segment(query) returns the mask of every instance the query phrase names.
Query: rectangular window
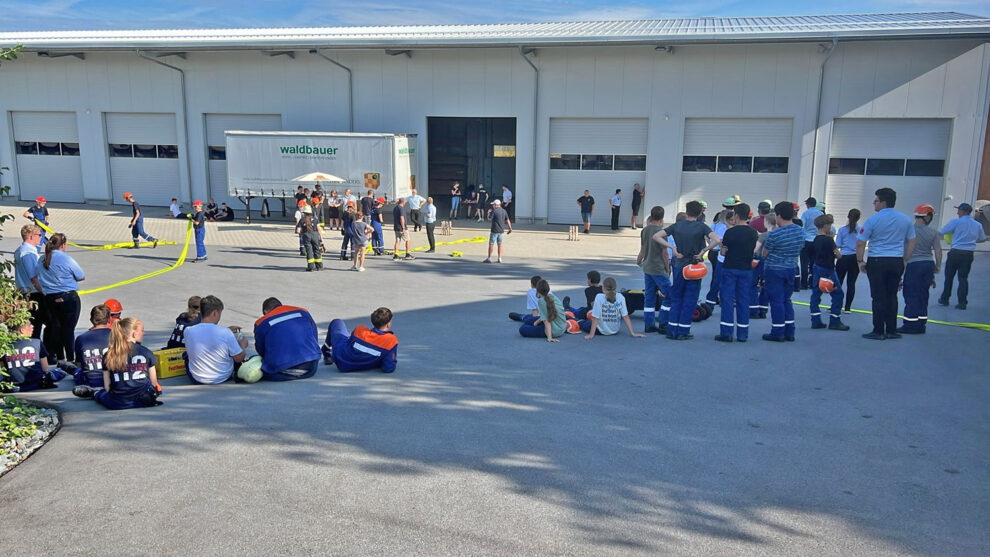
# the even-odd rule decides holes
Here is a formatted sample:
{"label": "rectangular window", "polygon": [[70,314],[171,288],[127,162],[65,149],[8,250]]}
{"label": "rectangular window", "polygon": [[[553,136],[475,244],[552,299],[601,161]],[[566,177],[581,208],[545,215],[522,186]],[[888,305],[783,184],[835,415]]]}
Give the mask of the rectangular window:
{"label": "rectangular window", "polygon": [[496,158],[514,158],[516,155],[516,145],[493,145],[493,156]]}
{"label": "rectangular window", "polygon": [[577,154],[550,154],[550,169],[564,169],[575,170],[580,169],[581,156]]}
{"label": "rectangular window", "polygon": [[858,158],[830,158],[828,173],[839,175],[863,175],[865,172],[866,159]]}
{"label": "rectangular window", "polygon": [[44,155],[49,155],[60,156],[60,143],[56,142],[39,142],[39,154]]}
{"label": "rectangular window", "polygon": [[645,171],[646,167],[646,155],[614,155],[614,170],[619,171]]}
{"label": "rectangular window", "polygon": [[904,174],[904,159],[871,159],[867,159],[866,171],[866,175],[901,176]]}
{"label": "rectangular window", "polygon": [[581,170],[613,170],[613,155],[582,155]]}
{"label": "rectangular window", "polygon": [[34,155],[38,154],[38,146],[37,142],[25,142],[17,142],[17,154],[29,154]]}
{"label": "rectangular window", "polygon": [[134,158],[157,158],[157,145],[141,144],[133,144],[134,154]]}
{"label": "rectangular window", "polygon": [[781,173],[786,174],[788,171],[789,161],[789,157],[754,157],[753,168],[753,173]]}
{"label": "rectangular window", "polygon": [[753,157],[727,156],[719,156],[717,170],[719,172],[752,172],[753,161]]}
{"label": "rectangular window", "polygon": [[682,171],[687,172],[715,172],[716,168],[716,156],[684,156],[682,162]]}
{"label": "rectangular window", "polygon": [[133,157],[133,146],[129,144],[110,144],[110,157],[124,157],[129,158]]}
{"label": "rectangular window", "polygon": [[945,161],[937,159],[907,159],[905,174],[907,176],[917,176],[940,177],[944,175],[944,167]]}
{"label": "rectangular window", "polygon": [[79,143],[61,143],[61,152],[62,156],[79,156],[80,154]]}
{"label": "rectangular window", "polygon": [[178,149],[177,145],[158,145],[157,148],[158,158],[169,159],[178,159]]}
{"label": "rectangular window", "polygon": [[209,160],[226,160],[225,146],[209,146]]}

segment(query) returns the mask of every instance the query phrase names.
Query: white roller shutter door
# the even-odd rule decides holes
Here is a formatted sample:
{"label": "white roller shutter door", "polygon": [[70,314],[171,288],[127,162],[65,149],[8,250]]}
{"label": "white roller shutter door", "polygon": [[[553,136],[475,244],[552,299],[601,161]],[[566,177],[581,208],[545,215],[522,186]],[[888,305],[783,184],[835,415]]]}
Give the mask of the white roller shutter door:
{"label": "white roller shutter door", "polygon": [[[281,116],[277,114],[263,115],[235,114],[206,114],[206,138],[208,148],[225,146],[225,131],[235,130],[248,131],[281,131]],[[215,200],[218,206],[222,201],[235,208],[244,207],[238,200],[227,195],[227,164],[225,159],[221,160],[210,159],[208,152],[209,182],[209,197]]]}
{"label": "white roller shutter door", "polygon": [[[126,204],[122,197],[124,192],[132,192],[141,205],[156,206],[168,206],[172,197],[180,198],[180,171],[178,158],[140,158],[111,156],[109,160],[114,204]],[[108,143],[128,145],[161,145],[174,146],[178,145],[175,113],[105,113],[105,120]]]}
{"label": "white roller shutter door", "polygon": [[[708,157],[781,157],[789,159],[791,147],[793,121],[789,119],[705,118],[687,118],[685,124],[683,156]],[[712,208],[719,208],[725,198],[737,194],[755,209],[760,200],[769,199],[776,203],[786,197],[789,173],[794,170],[794,161],[788,160],[787,172],[772,173],[764,172],[713,172],[697,171],[681,172],[681,194],[677,210],[682,211],[686,203],[693,200],[704,201]]]}
{"label": "white roller shutter door", "polygon": [[[636,182],[645,186],[646,171],[587,170],[573,170],[551,169],[549,173],[548,196],[548,222],[556,224],[581,224],[581,213],[576,201],[587,188],[597,201],[591,223],[598,225],[609,225],[611,217],[609,201],[617,188],[622,188],[622,208],[619,221],[621,226],[629,223],[633,186]],[[648,119],[586,119],[552,118],[550,125],[550,154],[600,155],[645,155],[647,151]],[[639,215],[642,221],[643,215],[642,208]]]}
{"label": "white roller shutter door", "polygon": [[[943,160],[947,158],[951,128],[950,121],[945,119],[839,119],[834,122],[829,152],[831,159],[841,158],[848,159]],[[845,222],[849,209],[860,208],[863,220],[873,214],[874,191],[882,187],[892,187],[897,193],[896,210],[911,215],[915,206],[927,202],[938,209],[942,203],[944,187],[944,176],[903,176],[831,173],[827,175],[825,197],[827,213],[833,214],[837,223]]]}
{"label": "white roller shutter door", "polygon": [[[48,201],[65,202],[84,202],[80,155],[59,154],[78,151],[78,138],[76,114],[72,112],[11,112],[15,147],[21,143],[39,143],[55,154],[22,154],[18,151],[16,158],[17,176],[21,200],[31,201],[43,195]],[[75,149],[62,149],[62,144],[68,144]]]}

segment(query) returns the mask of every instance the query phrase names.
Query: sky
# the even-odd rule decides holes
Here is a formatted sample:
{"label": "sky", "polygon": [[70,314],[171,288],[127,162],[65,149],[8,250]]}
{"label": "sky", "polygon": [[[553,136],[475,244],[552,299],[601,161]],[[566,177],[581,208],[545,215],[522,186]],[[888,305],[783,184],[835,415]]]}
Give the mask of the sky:
{"label": "sky", "polygon": [[841,0],[809,2],[778,0],[508,0],[404,0],[391,2],[383,0],[178,0],[162,1],[140,0],[0,0],[0,31],[215,28],[220,27],[308,27],[437,24],[456,24],[672,18],[836,14],[949,11],[978,15],[990,15],[990,3],[986,0]]}

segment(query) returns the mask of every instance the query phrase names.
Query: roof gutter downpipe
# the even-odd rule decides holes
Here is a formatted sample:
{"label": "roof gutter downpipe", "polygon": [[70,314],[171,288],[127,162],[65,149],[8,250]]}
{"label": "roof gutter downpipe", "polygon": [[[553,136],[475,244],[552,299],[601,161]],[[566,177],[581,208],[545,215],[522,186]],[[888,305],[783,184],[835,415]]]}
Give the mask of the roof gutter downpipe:
{"label": "roof gutter downpipe", "polygon": [[333,64],[346,71],[348,76],[348,90],[349,122],[349,132],[354,132],[354,116],[353,93],[353,84],[352,71],[351,69],[321,53],[319,49],[312,49],[309,52]]}
{"label": "roof gutter downpipe", "polygon": [[538,112],[539,86],[539,73],[538,69],[526,55],[526,51],[523,45],[518,46],[520,56],[530,65],[534,72],[533,124],[532,129],[533,147],[533,151],[531,195],[531,210],[530,223],[536,223],[536,193],[537,187],[536,174],[537,160],[536,162],[537,146]]}
{"label": "roof gutter downpipe", "polygon": [[824,73],[826,64],[835,51],[839,42],[837,37],[833,37],[831,46],[829,47],[825,56],[820,65],[818,89],[816,106],[815,127],[815,132],[813,138],[812,163],[811,174],[811,182],[809,190],[809,196],[813,196],[813,191],[816,175],[816,170],[818,134],[821,123],[820,121],[822,109],[822,102],[824,79]]}
{"label": "roof gutter downpipe", "polygon": [[189,204],[193,202],[190,165],[190,155],[188,137],[187,102],[186,83],[184,71],[180,68],[161,61],[155,58],[146,55],[138,49],[134,51],[139,57],[155,63],[178,72],[180,77],[181,100],[182,116],[182,144],[185,171],[187,182],[187,192]]}

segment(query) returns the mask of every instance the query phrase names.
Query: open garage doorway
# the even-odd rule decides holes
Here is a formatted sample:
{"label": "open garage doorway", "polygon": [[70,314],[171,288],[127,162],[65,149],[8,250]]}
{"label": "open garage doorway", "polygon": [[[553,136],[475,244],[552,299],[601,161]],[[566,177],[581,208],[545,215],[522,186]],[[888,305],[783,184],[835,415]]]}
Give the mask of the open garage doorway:
{"label": "open garage doorway", "polygon": [[[507,185],[515,197],[515,174],[516,118],[432,117],[428,117],[428,160],[429,192],[438,207],[438,219],[444,220],[448,217],[451,205],[451,186],[456,181],[461,184],[462,200],[466,199],[469,190],[483,184],[491,199],[496,193],[501,199],[502,185]],[[466,215],[463,203],[458,214],[461,219]],[[514,214],[514,202],[509,206],[511,218]]]}

